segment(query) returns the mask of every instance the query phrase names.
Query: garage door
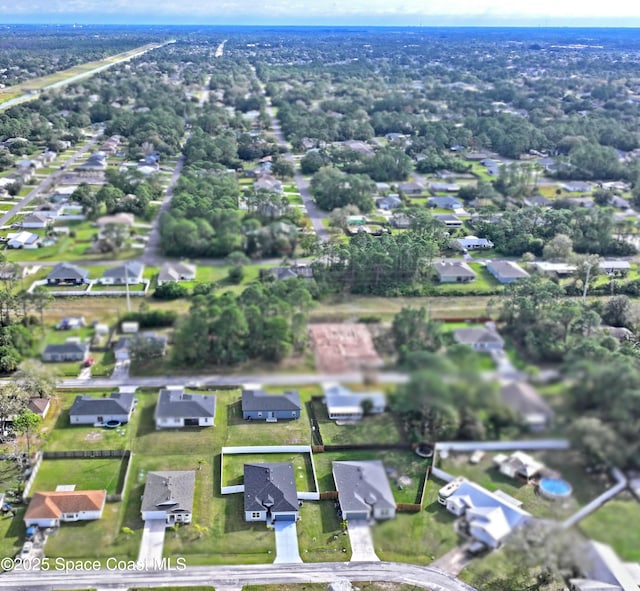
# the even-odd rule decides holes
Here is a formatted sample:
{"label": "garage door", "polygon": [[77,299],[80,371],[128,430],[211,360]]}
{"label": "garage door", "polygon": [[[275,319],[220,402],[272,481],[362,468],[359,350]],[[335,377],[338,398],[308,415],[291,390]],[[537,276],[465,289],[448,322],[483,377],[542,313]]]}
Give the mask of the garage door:
{"label": "garage door", "polygon": [[275,521],[286,522],[295,522],[296,520],[296,516],[294,515],[278,515],[275,517]]}
{"label": "garage door", "polygon": [[365,512],[348,512],[345,516],[346,521],[347,520],[367,520],[369,515]]}

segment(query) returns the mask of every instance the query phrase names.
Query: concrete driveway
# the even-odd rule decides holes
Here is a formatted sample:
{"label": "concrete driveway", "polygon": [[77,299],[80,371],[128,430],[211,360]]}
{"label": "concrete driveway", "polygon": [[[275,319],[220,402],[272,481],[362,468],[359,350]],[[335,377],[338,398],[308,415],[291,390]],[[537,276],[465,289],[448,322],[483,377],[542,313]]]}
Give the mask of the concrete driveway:
{"label": "concrete driveway", "polygon": [[374,547],[369,524],[366,520],[351,520],[347,522],[348,532],[350,539],[352,550],[351,562],[366,562],[379,561],[380,559],[375,553]]}
{"label": "concrete driveway", "polygon": [[302,563],[299,553],[296,522],[280,522],[276,521],[274,525],[276,540],[276,557],[273,563]]}
{"label": "concrete driveway", "polygon": [[139,551],[138,562],[146,564],[148,568],[153,568],[153,565],[159,563],[162,558],[164,541],[166,529],[164,519],[145,520],[142,538]]}

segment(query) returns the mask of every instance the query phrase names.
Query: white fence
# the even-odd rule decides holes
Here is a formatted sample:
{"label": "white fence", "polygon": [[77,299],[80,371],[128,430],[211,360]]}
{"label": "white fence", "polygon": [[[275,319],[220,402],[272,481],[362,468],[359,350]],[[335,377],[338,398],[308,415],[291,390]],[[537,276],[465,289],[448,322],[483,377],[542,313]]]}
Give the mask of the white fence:
{"label": "white fence", "polygon": [[259,454],[298,453],[308,453],[310,458],[315,491],[297,491],[297,498],[301,500],[320,500],[320,495],[317,477],[311,445],[290,445],[288,446],[248,446],[222,447],[221,452],[221,494],[223,495],[244,492],[244,485],[236,485],[224,486],[224,455]]}

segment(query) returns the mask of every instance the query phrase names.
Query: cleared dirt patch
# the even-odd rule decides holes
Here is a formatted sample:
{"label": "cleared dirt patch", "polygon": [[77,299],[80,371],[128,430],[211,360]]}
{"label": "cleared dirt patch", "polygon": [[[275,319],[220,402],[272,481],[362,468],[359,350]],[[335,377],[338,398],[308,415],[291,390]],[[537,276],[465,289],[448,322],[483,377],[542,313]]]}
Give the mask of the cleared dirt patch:
{"label": "cleared dirt patch", "polygon": [[337,373],[358,369],[379,367],[384,363],[374,347],[372,336],[365,324],[350,323],[336,324],[326,323],[328,324],[309,324],[309,332],[315,355],[317,369],[322,372]]}

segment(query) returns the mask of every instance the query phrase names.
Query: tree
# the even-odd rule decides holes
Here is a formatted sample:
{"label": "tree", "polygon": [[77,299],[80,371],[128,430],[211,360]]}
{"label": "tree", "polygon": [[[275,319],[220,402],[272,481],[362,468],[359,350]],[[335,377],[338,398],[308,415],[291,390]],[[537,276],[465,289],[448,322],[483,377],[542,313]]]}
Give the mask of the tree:
{"label": "tree", "polygon": [[44,331],[44,310],[55,300],[48,289],[47,291],[46,286],[40,285],[34,289],[30,295],[30,298],[40,315],[40,322],[41,330]]}
{"label": "tree", "polygon": [[276,176],[282,178],[292,178],[295,174],[295,169],[293,164],[289,161],[284,158],[279,158],[272,164],[272,173]]}
{"label": "tree", "polygon": [[436,352],[442,344],[442,336],[440,332],[440,324],[434,322],[427,318],[426,308],[422,307],[418,309],[410,308],[403,308],[394,318],[392,324],[392,333],[400,364],[405,363],[408,353],[421,350]]}
{"label": "tree", "polygon": [[156,288],[153,294],[153,299],[164,300],[173,300],[187,297],[189,294],[189,289],[184,285],[178,282],[166,282]]}
{"label": "tree", "polygon": [[566,261],[573,255],[573,243],[570,237],[565,234],[556,234],[543,248],[543,258],[546,260],[557,260]]}
{"label": "tree", "polygon": [[15,376],[15,382],[18,387],[32,397],[45,398],[49,398],[54,394],[59,373],[56,369],[49,366],[45,366],[37,360],[27,359],[21,363],[19,368]]}
{"label": "tree", "polygon": [[631,302],[628,296],[620,295],[610,298],[605,304],[602,313],[602,320],[604,324],[616,327],[620,327],[633,328],[633,311]]}
{"label": "tree", "polygon": [[368,176],[364,175],[347,174],[335,168],[323,167],[312,177],[310,187],[317,204],[322,209],[328,211],[351,204],[355,205],[364,213],[371,211],[374,204],[372,196],[376,189],[375,184]]}
{"label": "tree", "polygon": [[30,457],[31,439],[31,435],[38,429],[42,422],[42,417],[39,415],[29,411],[24,411],[15,418],[13,422],[14,429],[19,433],[25,435],[27,440],[27,456]]}
{"label": "tree", "polygon": [[619,439],[613,429],[596,417],[580,417],[573,421],[569,428],[569,437],[574,448],[580,450],[587,466],[599,469],[622,465],[622,458]]}
{"label": "tree", "polygon": [[8,382],[0,386],[0,433],[3,433],[6,427],[6,423],[9,418],[20,414],[25,410],[28,402],[29,395],[14,383]]}
{"label": "tree", "polygon": [[319,171],[321,168],[327,164],[326,158],[321,155],[319,151],[308,151],[305,155],[300,161],[300,165],[302,173],[306,175],[312,175]]}

